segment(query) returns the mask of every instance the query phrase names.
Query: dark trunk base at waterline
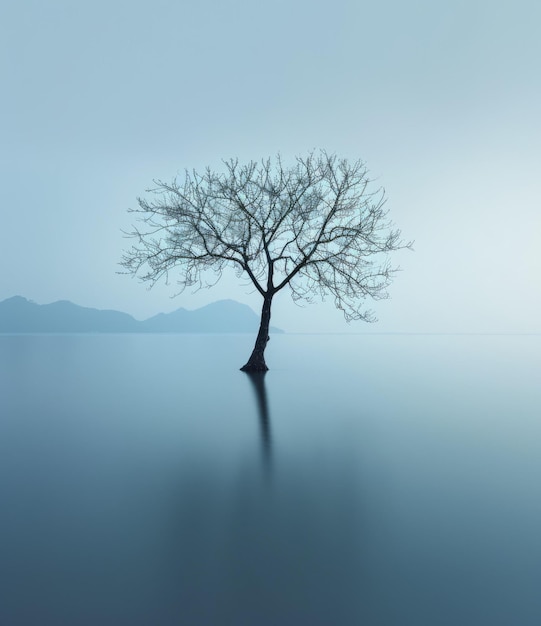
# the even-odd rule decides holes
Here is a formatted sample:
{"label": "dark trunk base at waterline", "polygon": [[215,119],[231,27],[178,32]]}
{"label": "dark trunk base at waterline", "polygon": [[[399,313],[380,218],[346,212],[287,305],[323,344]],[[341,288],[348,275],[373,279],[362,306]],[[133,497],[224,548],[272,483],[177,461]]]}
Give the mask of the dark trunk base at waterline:
{"label": "dark trunk base at waterline", "polygon": [[242,371],[250,373],[251,372],[265,372],[269,369],[263,360],[263,362],[252,362],[251,360],[239,369]]}

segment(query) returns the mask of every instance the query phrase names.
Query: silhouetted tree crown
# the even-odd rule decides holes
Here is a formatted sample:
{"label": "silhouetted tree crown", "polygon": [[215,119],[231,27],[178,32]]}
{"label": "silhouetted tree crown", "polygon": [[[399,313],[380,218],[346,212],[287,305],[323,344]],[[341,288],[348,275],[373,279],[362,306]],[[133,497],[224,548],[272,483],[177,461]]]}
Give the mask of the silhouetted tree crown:
{"label": "silhouetted tree crown", "polygon": [[139,207],[130,211],[139,214],[141,226],[128,233],[136,242],[124,255],[121,263],[127,271],[152,284],[175,270],[180,288],[208,286],[209,269],[214,273],[214,285],[227,267],[234,267],[238,277],[247,277],[263,298],[261,324],[253,353],[243,369],[247,371],[266,371],[264,352],[267,343],[272,297],[287,285],[294,300],[311,302],[316,297],[332,296],[337,307],[342,310],[347,320],[374,321],[373,314],[363,306],[366,298],[379,299],[388,297],[387,288],[396,269],[391,266],[387,253],[412,246],[400,240],[400,231],[389,221],[382,188],[372,190],[366,167],[363,161],[350,162],[322,151],[297,159],[292,166],[286,167],[281,157],[240,165],[237,159],[226,160],[224,172],[216,172],[208,168],[202,173],[186,171],[182,180],[176,179],[169,183],[158,180],[147,198],[138,198]]}

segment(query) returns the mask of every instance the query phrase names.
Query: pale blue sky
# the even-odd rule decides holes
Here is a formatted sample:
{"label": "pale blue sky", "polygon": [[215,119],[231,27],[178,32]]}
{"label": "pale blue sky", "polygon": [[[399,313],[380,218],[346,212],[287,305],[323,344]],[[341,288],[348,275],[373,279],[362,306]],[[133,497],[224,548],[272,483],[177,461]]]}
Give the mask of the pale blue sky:
{"label": "pale blue sky", "polygon": [[135,280],[115,274],[124,242],[120,229],[130,227],[131,217],[125,212],[156,178],[169,179],[185,167],[219,166],[221,158],[257,159],[281,152],[286,158],[318,147],[367,163],[374,177],[387,189],[389,211],[407,239],[416,239],[416,252],[402,254],[398,260],[404,269],[391,288],[391,300],[373,306],[381,322],[375,325],[346,325],[330,303],[299,310],[284,292],[275,303],[273,323],[288,330],[343,331],[541,332],[541,133],[539,120],[541,108],[541,5],[533,0],[424,2],[281,1],[270,4],[247,2],[102,1],[86,2],[16,0],[0,4],[2,95],[0,106],[1,211],[0,246],[0,299],[19,294],[41,303],[66,298],[83,305],[124,310],[140,318],[184,306],[190,309],[227,296],[259,308],[259,296],[227,279],[211,291],[169,298],[175,287],[160,286],[149,292]]}

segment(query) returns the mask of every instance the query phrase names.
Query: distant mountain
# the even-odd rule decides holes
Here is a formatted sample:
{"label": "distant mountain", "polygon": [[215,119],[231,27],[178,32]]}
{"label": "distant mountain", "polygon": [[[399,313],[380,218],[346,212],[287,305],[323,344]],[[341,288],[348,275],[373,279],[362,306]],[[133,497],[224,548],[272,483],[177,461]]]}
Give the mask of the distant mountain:
{"label": "distant mountain", "polygon": [[104,311],[91,308],[81,307],[68,301],[60,301],[44,305],[39,305],[20,296],[16,296],[0,302],[0,332],[9,333],[56,333],[103,332],[137,332],[137,321],[130,315],[115,311]]}
{"label": "distant mountain", "polygon": [[[232,333],[257,332],[259,325],[259,318],[250,307],[232,300],[222,300],[210,304],[196,310],[189,310],[182,308],[168,314],[159,314],[140,323],[145,332],[176,332],[209,333],[214,332],[223,333],[234,332]],[[272,332],[284,332],[273,327]]]}
{"label": "distant mountain", "polygon": [[[0,333],[192,333],[256,333],[259,326],[259,318],[249,306],[230,300],[222,300],[192,311],[182,308],[168,314],[159,314],[144,321],[139,321],[128,314],[112,310],[101,310],[79,306],[68,301],[60,301],[45,305],[39,305],[20,296],[16,296],[0,302]],[[280,333],[284,331],[271,326],[271,332]]]}

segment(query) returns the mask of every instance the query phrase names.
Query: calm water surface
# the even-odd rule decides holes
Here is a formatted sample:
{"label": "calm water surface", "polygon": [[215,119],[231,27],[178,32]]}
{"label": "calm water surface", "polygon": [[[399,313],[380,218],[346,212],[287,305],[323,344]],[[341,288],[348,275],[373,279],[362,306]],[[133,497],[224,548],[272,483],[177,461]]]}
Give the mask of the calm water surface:
{"label": "calm water surface", "polygon": [[269,374],[256,380],[238,371],[251,350],[252,337],[159,335],[95,336],[0,336],[0,624],[8,626],[193,626],[218,625],[261,626],[396,626],[538,626],[541,622],[541,336],[274,336],[268,348]]}

